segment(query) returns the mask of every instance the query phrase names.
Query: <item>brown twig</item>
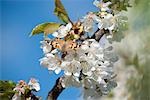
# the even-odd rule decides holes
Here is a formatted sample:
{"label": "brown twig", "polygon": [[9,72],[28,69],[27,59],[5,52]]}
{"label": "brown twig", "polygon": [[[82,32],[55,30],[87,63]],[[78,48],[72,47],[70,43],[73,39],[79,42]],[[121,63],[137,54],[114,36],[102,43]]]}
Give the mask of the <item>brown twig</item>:
{"label": "brown twig", "polygon": [[48,93],[47,100],[57,100],[58,97],[65,88],[63,88],[61,84],[62,80],[62,77],[61,77],[57,79],[55,84],[51,91]]}
{"label": "brown twig", "polygon": [[98,29],[91,38],[96,40],[97,41],[98,41],[102,38],[104,34],[109,33],[109,31],[104,29],[100,29],[102,30]]}
{"label": "brown twig", "polygon": [[31,98],[31,100],[41,100],[39,98],[30,91],[28,92],[27,93],[24,98],[25,98],[25,100],[28,98]]}

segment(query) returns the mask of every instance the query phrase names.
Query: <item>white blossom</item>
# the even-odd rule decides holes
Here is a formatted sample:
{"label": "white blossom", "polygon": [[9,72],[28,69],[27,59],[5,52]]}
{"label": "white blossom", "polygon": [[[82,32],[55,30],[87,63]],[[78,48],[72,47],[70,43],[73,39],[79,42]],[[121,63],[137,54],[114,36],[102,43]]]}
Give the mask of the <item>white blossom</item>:
{"label": "white blossom", "polygon": [[100,16],[102,17],[100,17],[93,13],[90,13],[83,18],[82,23],[83,21],[84,31],[86,32],[90,32],[88,33],[92,35],[90,36],[92,36],[94,32],[93,31],[93,30],[95,26],[94,24],[97,23],[97,28],[101,29],[99,30],[103,29],[107,30],[107,28],[110,32],[110,34],[112,34],[112,30],[114,30],[117,25],[116,22],[116,17],[118,16],[113,16],[112,14],[105,12],[106,13],[102,12],[100,13],[101,15]]}
{"label": "white blossom", "polygon": [[45,54],[50,52],[52,48],[52,46],[48,44],[51,44],[51,40],[48,38],[44,39],[46,40],[39,42],[42,44],[41,47],[43,50],[44,55]]}
{"label": "white blossom", "polygon": [[21,96],[17,94],[15,94],[12,98],[11,100],[21,100]]}
{"label": "white blossom", "polygon": [[62,38],[66,36],[71,29],[72,28],[72,24],[70,23],[69,23],[65,26],[63,25],[59,27],[58,31],[54,32],[52,35],[55,37]]}
{"label": "white blossom", "polygon": [[94,27],[95,22],[99,22],[102,20],[100,18],[93,13],[91,12],[89,12],[86,16],[85,15],[81,21],[83,22],[84,30],[86,32],[88,32],[92,34],[93,33],[95,32],[93,32],[94,30],[93,31]]}
{"label": "white blossom", "polygon": [[18,92],[19,95],[24,94],[25,91],[24,87],[18,86],[16,86],[13,90]]}
{"label": "white blossom", "polygon": [[59,57],[58,56],[56,57],[57,56],[51,53],[48,53],[44,58],[40,59],[40,64],[43,66],[48,68],[48,70],[53,71],[55,71],[56,74],[59,74],[61,72],[61,68],[59,67],[60,63]]}
{"label": "white blossom", "polygon": [[103,24],[99,26],[98,24],[99,29],[100,28],[102,28],[107,29],[111,31],[115,28],[116,22],[115,21],[115,17],[111,14],[106,14],[103,19],[102,19],[100,23],[101,23]]}
{"label": "white blossom", "polygon": [[20,96],[20,95],[25,93],[25,86],[27,86],[26,82],[22,80],[21,79],[13,90],[17,92],[19,96]]}
{"label": "white blossom", "polygon": [[81,84],[78,77],[72,76],[74,75],[68,76],[69,75],[64,75],[64,78],[63,76],[61,84],[64,88],[67,87],[71,86],[80,87],[81,85]]}
{"label": "white blossom", "polygon": [[32,78],[31,78],[28,84],[29,85],[31,90],[34,89],[32,90],[36,89],[34,90],[38,91],[40,90],[40,85],[36,79]]}
{"label": "white blossom", "polygon": [[66,68],[64,70],[64,74],[67,75],[72,75],[72,74],[77,77],[79,77],[81,69],[81,65],[79,61],[73,60],[72,60],[69,65],[70,66],[66,66]]}
{"label": "white blossom", "polygon": [[112,3],[110,2],[108,2],[104,3],[103,0],[98,0],[100,1],[96,0],[92,3],[95,5],[95,6],[101,9],[101,11],[106,11],[110,10],[108,6]]}
{"label": "white blossom", "polygon": [[[12,100],[21,100],[22,99],[22,95],[26,95],[26,93],[30,92],[35,90],[36,92],[40,90],[40,85],[36,79],[32,78],[31,78],[28,84],[23,80],[20,80],[16,86],[13,90],[15,91],[15,93],[11,99]],[[30,100],[32,98],[29,97],[28,99]]]}

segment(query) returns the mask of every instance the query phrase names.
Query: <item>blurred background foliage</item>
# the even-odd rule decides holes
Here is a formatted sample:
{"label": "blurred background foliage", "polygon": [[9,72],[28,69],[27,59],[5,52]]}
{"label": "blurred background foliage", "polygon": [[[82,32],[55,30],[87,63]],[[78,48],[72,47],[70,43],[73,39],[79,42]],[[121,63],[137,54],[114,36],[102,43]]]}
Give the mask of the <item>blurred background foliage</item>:
{"label": "blurred background foliage", "polygon": [[113,44],[116,51],[120,57],[120,59],[116,64],[116,70],[117,76],[116,80],[118,81],[118,87],[111,92],[109,96],[103,97],[102,96],[102,100],[150,100],[150,0],[130,0],[132,7],[127,9],[128,10],[126,14],[128,16],[129,24],[129,30],[124,33],[125,37],[121,41],[121,43],[115,43]]}

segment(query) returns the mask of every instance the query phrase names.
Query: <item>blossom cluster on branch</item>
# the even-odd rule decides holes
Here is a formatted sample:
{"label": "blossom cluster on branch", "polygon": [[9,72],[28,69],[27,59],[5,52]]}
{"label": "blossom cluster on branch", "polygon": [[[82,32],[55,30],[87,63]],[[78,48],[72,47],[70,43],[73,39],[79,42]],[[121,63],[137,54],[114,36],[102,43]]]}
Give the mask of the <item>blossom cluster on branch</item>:
{"label": "blossom cluster on branch", "polygon": [[118,59],[116,55],[113,50],[113,48],[110,43],[110,39],[114,38],[113,37],[113,32],[118,29],[117,28],[118,26],[117,19],[122,15],[119,13],[115,15],[113,14],[111,9],[109,9],[109,5],[112,3],[110,2],[103,3],[105,2],[95,0],[93,4],[101,10],[97,12],[91,12],[87,13],[87,15],[80,19],[76,22],[69,22],[68,24],[64,25],[60,25],[60,27],[56,31],[52,33],[53,38],[49,38],[47,37],[42,41],[41,42],[41,47],[43,50],[45,56],[41,59],[40,60],[40,64],[45,67],[49,69],[47,70],[53,71],[57,74],[59,74],[62,70],[64,73],[64,75],[62,79],[62,83],[61,83],[64,88],[71,86],[79,87],[83,87],[84,91],[84,97],[87,98],[94,97],[98,97],[109,93],[109,91],[117,85],[115,81],[114,80],[115,74],[113,70],[113,65]]}
{"label": "blossom cluster on branch", "polygon": [[31,78],[28,83],[28,85],[24,80],[20,80],[16,86],[13,90],[14,92],[15,90],[15,93],[13,97],[12,96],[12,100],[21,100],[23,99],[28,100],[26,99],[33,100],[39,100],[38,97],[37,97],[31,92],[34,91],[36,92],[40,90],[40,85],[36,79],[32,78]]}
{"label": "blossom cluster on branch", "polygon": [[[94,0],[93,5],[97,7],[99,10],[95,12],[89,12],[84,16],[77,21],[76,22],[72,22],[67,13],[63,5],[60,0],[55,0],[55,8],[54,13],[60,20],[64,22],[63,24],[51,22],[44,23],[37,26],[32,30],[31,35],[36,35],[44,32],[44,40],[40,42],[41,44],[41,48],[44,54],[44,57],[40,59],[40,64],[45,67],[50,71],[52,71],[58,74],[63,71],[63,77],[59,78],[52,90],[48,93],[48,98],[55,99],[57,99],[58,95],[61,93],[64,88],[72,86],[75,87],[83,87],[84,97],[87,99],[100,97],[101,95],[105,95],[109,93],[111,89],[117,86],[117,84],[114,79],[116,75],[113,69],[114,64],[118,59],[115,53],[111,44],[114,41],[120,41],[122,37],[123,37],[121,33],[126,29],[127,25],[127,19],[120,10],[127,10],[127,7],[129,7],[128,0],[117,0],[119,1],[111,0]],[[56,92],[59,87],[60,91],[57,93],[53,93]],[[48,38],[50,34],[51,38]],[[57,86],[61,84],[61,86]]]}

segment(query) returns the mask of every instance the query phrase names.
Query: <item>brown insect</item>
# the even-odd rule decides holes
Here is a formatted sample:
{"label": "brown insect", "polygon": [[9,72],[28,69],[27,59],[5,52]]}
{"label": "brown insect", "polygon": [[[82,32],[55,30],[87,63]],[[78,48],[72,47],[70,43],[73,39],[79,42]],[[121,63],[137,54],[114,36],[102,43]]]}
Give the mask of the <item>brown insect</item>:
{"label": "brown insect", "polygon": [[63,52],[70,50],[72,50],[78,48],[78,44],[73,40],[67,40],[69,41],[62,40],[58,38],[56,39],[52,42],[53,49],[54,48],[56,48]]}

